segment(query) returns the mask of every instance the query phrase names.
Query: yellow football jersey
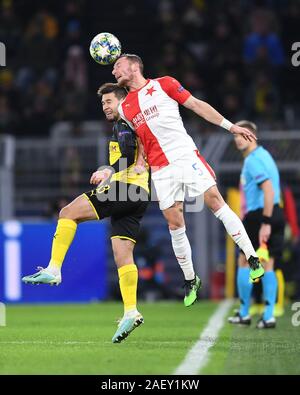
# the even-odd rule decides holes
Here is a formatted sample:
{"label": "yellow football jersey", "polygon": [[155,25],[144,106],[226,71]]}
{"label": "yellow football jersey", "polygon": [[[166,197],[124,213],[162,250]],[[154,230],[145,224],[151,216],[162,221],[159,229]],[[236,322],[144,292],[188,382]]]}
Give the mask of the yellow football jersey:
{"label": "yellow football jersey", "polygon": [[138,175],[134,170],[138,154],[138,146],[136,136],[133,130],[129,127],[125,121],[121,120],[115,122],[113,129],[113,135],[109,145],[109,162],[116,172],[112,176],[110,182],[119,181],[124,183],[133,184],[141,187],[149,193],[149,170],[148,165],[146,171]]}

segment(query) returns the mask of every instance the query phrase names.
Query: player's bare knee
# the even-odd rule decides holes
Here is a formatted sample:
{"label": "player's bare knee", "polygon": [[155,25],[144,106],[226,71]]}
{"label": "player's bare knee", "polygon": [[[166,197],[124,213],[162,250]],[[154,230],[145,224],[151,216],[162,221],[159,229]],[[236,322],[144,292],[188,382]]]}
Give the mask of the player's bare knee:
{"label": "player's bare knee", "polygon": [[59,215],[59,219],[73,219],[72,214],[73,214],[72,212],[73,210],[71,209],[69,205],[68,205],[64,207],[60,210]]}
{"label": "player's bare knee", "polygon": [[119,250],[112,242],[112,249],[115,263],[117,264],[118,260],[119,261],[121,254],[119,251]]}
{"label": "player's bare knee", "polygon": [[81,219],[77,210],[73,208],[71,204],[69,204],[61,209],[59,213],[59,219],[69,219],[74,221],[78,223],[80,220]]}
{"label": "player's bare knee", "polygon": [[222,208],[225,203],[222,197],[220,199],[220,196],[213,196],[210,200],[208,206],[211,210],[211,211],[215,213],[217,211]]}
{"label": "player's bare knee", "polygon": [[225,203],[225,202],[217,187],[215,186],[206,191],[204,195],[205,203],[206,204],[208,208],[210,208],[212,212],[215,212],[222,208]]}
{"label": "player's bare knee", "polygon": [[178,215],[174,214],[176,215],[171,216],[168,218],[167,219],[168,225],[170,230],[176,230],[181,228],[185,226],[185,222],[183,216],[184,215]]}
{"label": "player's bare knee", "polygon": [[133,264],[133,260],[129,258],[124,257],[120,257],[120,259],[115,260],[116,266],[119,268],[126,265]]}
{"label": "player's bare knee", "polygon": [[118,268],[126,265],[134,263],[132,253],[130,250],[126,251],[123,250],[123,252],[117,249],[115,250],[114,251],[114,259],[116,264]]}
{"label": "player's bare knee", "polygon": [[170,231],[171,230],[176,230],[181,228],[184,227],[184,222],[183,224],[178,222],[179,223],[168,223]]}
{"label": "player's bare knee", "polygon": [[122,265],[122,254],[120,253],[119,252],[117,249],[113,249],[114,260],[118,268],[119,267]]}
{"label": "player's bare knee", "polygon": [[185,223],[183,213],[183,206],[182,202],[175,202],[173,206],[168,209],[164,211],[164,215],[168,223],[169,229],[172,230],[176,230],[185,226]]}
{"label": "player's bare knee", "polygon": [[134,243],[128,240],[124,240],[116,238],[117,239],[112,239],[112,248],[115,262],[117,266],[118,268],[127,264],[131,264],[134,262],[133,255]]}

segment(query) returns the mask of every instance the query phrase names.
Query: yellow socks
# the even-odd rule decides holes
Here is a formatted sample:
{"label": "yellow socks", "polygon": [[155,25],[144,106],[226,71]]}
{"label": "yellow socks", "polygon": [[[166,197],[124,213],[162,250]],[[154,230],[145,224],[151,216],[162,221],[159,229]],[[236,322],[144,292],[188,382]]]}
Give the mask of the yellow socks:
{"label": "yellow socks", "polygon": [[77,227],[77,223],[70,219],[59,219],[58,222],[55,234],[54,234],[52,246],[51,259],[48,267],[59,270],[60,271],[62,265],[66,254],[74,238],[76,231]]}
{"label": "yellow socks", "polygon": [[124,305],[124,311],[125,313],[131,310],[136,310],[137,298],[137,292],[138,272],[137,268],[135,264],[131,264],[129,265],[125,265],[118,269],[119,281],[121,293]]}
{"label": "yellow socks", "polygon": [[285,294],[285,282],[282,270],[280,269],[276,269],[275,272],[277,279],[278,286],[277,291],[277,302],[275,306],[275,310],[274,313],[275,317],[279,317],[283,315],[284,314]]}

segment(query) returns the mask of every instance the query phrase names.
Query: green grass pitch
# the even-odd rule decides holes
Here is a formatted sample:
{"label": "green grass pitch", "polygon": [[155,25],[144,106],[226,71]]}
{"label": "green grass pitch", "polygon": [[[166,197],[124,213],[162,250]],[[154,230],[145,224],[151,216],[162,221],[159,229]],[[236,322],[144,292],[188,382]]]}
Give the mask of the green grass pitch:
{"label": "green grass pitch", "polygon": [[[144,314],[145,324],[138,328],[121,344],[112,344],[111,339],[116,329],[116,321],[122,314],[122,305],[118,303],[104,303],[84,305],[36,305],[18,306],[8,305],[7,310],[7,327],[0,327],[0,374],[105,374],[109,375],[122,374],[171,374],[182,361],[188,351],[196,341],[218,305],[212,302],[200,302],[189,308],[185,308],[182,303],[168,303],[160,302],[151,304],[139,304],[139,310]],[[220,333],[216,344],[210,350],[208,363],[200,373],[207,374],[300,374],[300,327],[292,327],[290,308],[287,308],[286,315],[278,320],[278,326],[275,330],[259,331],[255,329],[254,322],[250,328],[234,327],[226,323]]]}

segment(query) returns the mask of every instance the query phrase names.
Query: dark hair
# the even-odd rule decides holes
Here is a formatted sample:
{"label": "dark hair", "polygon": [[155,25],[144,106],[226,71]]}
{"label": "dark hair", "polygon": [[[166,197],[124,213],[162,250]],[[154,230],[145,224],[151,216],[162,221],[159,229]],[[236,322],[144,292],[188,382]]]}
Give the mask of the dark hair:
{"label": "dark hair", "polygon": [[257,134],[257,128],[256,124],[250,121],[246,120],[242,120],[238,122],[235,124],[241,127],[244,127],[251,130],[255,134]]}
{"label": "dark hair", "polygon": [[100,86],[97,92],[97,94],[100,98],[101,99],[104,94],[113,93],[114,93],[117,98],[120,99],[125,98],[127,94],[127,92],[125,88],[118,86],[118,84],[116,83],[104,83],[104,84]]}
{"label": "dark hair", "polygon": [[141,74],[143,74],[144,66],[142,59],[137,55],[135,54],[131,54],[125,53],[121,55],[120,58],[125,57],[132,63],[138,63]]}

